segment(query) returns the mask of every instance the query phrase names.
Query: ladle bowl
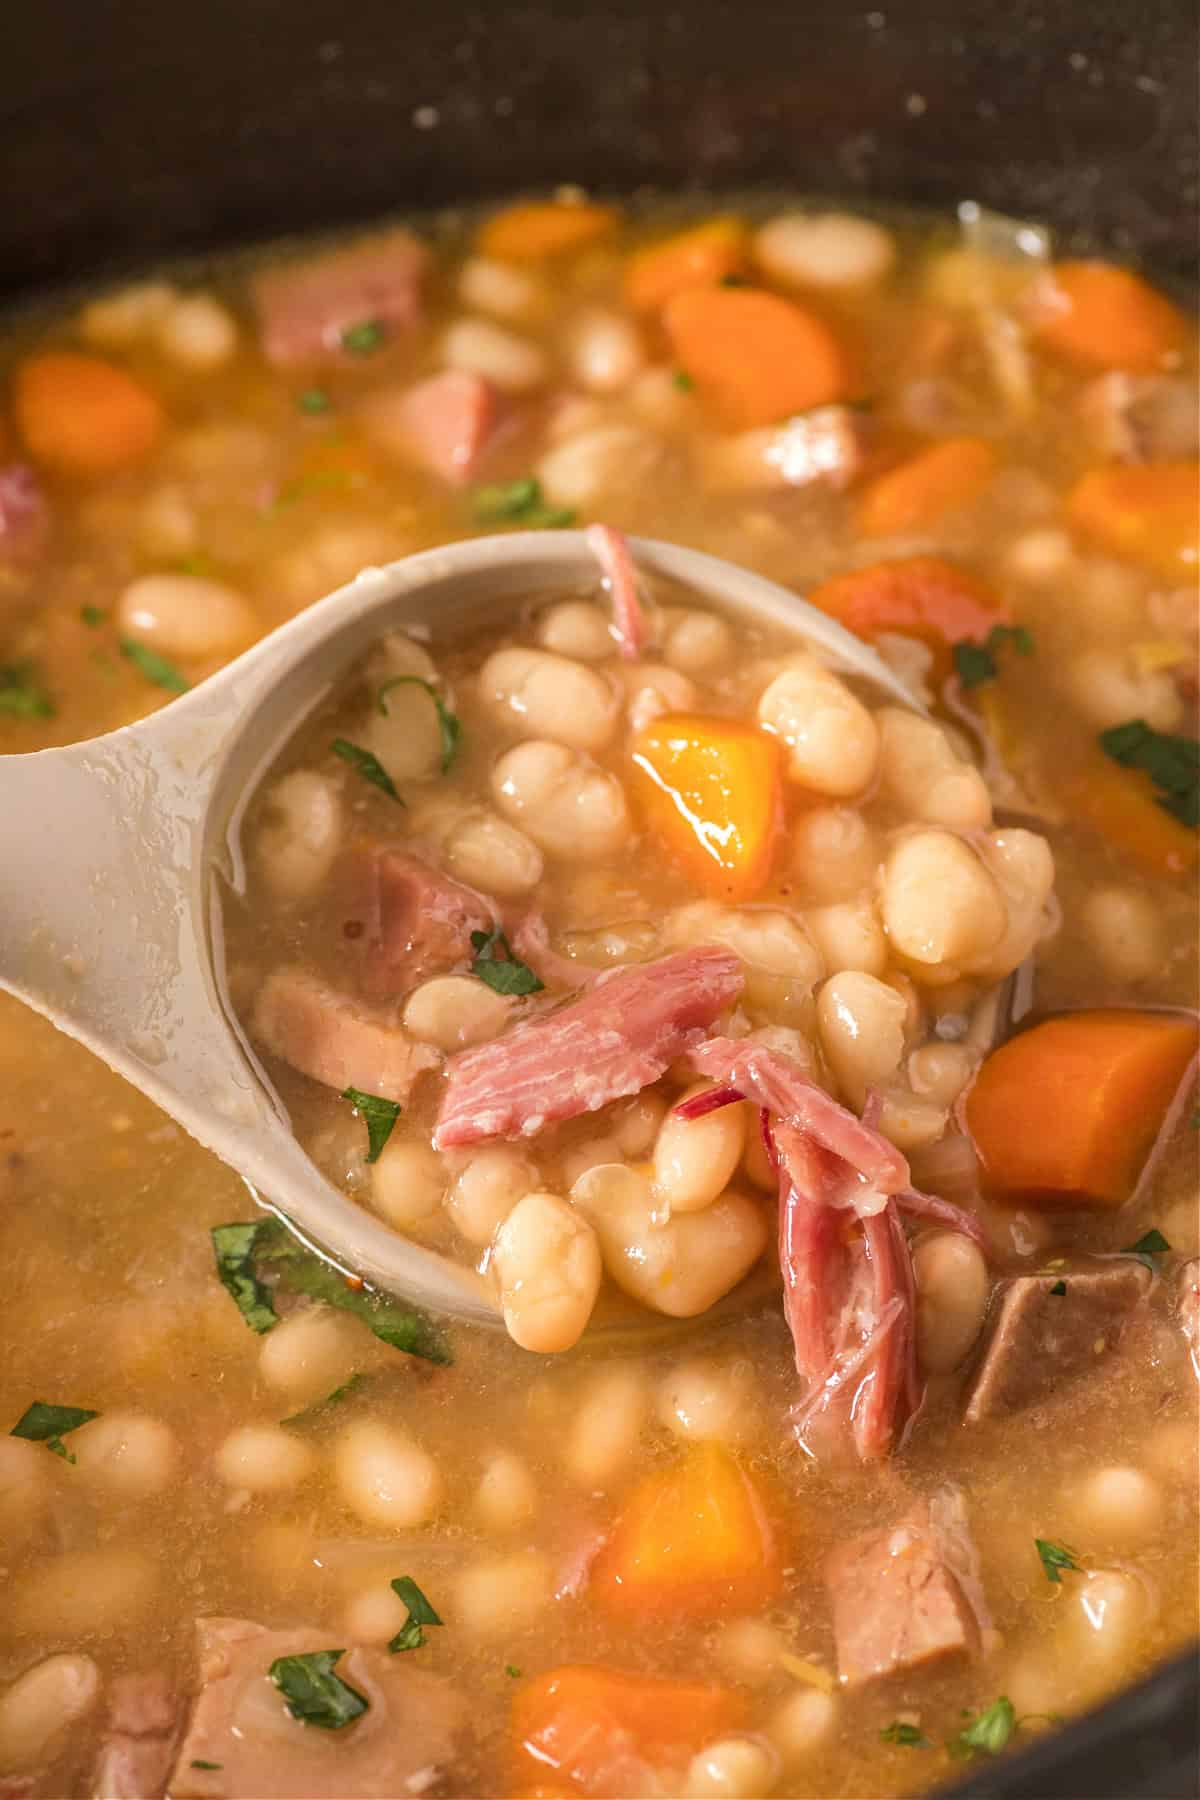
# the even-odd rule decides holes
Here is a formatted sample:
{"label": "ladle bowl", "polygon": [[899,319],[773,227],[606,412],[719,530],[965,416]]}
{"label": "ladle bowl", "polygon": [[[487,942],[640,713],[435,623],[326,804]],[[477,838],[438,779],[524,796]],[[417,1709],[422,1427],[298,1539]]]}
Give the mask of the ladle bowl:
{"label": "ladle bowl", "polygon": [[[304,1151],[224,993],[219,890],[244,887],[239,823],[285,740],[383,632],[408,628],[439,638],[534,599],[598,588],[601,573],[582,531],[506,533],[461,542],[368,570],[275,631],[221,671],[142,722],[63,748],[0,758],[0,985],[98,1055],[246,1179],[306,1240],[370,1283],[440,1313],[498,1324],[499,1309],[480,1275],[394,1232],[326,1179]],[[903,683],[868,646],[793,593],[716,557],[655,540],[632,539],[629,546],[641,576],[667,578],[734,619],[785,629],[834,667],[860,678],[893,703],[918,707]]]}

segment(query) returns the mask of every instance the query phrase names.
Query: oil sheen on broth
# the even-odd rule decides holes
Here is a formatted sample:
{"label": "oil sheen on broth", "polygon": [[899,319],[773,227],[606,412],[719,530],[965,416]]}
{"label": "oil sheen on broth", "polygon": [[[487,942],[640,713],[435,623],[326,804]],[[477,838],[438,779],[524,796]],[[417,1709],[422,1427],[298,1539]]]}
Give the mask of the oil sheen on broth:
{"label": "oil sheen on broth", "polygon": [[[1052,255],[1046,234],[992,219],[853,218],[789,201],[622,212],[570,196],[187,269],[13,319],[0,354],[0,751],[67,742],[137,718],[366,565],[484,530],[603,523],[595,581],[497,614],[466,635],[386,636],[287,747],[247,814],[247,884],[224,905],[232,1001],[318,1165],[392,1227],[470,1267],[503,1305],[507,1335],[428,1322],[353,1285],[265,1222],[238,1181],[87,1055],[10,1002],[0,1010],[0,1230],[8,1288],[0,1447],[0,1793],[7,1795],[734,1795],[921,1792],[1095,1702],[1195,1635],[1195,1196],[1196,518],[1195,335],[1177,304],[1115,265]],[[753,631],[622,563],[625,530],[711,549],[790,585],[873,643],[930,709],[929,720],[884,704],[782,633]],[[1007,977],[1031,958],[1034,1002],[1013,1031]]]}

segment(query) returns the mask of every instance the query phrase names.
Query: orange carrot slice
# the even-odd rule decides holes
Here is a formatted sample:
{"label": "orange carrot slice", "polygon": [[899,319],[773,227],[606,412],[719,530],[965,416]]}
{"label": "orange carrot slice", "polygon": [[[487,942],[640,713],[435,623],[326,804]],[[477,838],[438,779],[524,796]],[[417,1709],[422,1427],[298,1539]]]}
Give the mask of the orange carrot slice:
{"label": "orange carrot slice", "polygon": [[734,216],[721,216],[641,249],[630,258],[625,277],[625,297],[637,311],[657,311],[678,294],[692,288],[714,286],[726,276],[737,272],[745,264],[748,235],[743,222]]}
{"label": "orange carrot slice", "polygon": [[535,201],[514,204],[492,215],[481,227],[476,244],[482,255],[508,261],[535,261],[579,250],[611,233],[620,221],[615,208],[590,202]]}
{"label": "orange carrot slice", "polygon": [[984,641],[995,624],[1006,622],[1008,615],[1003,603],[981,580],[952,562],[931,555],[885,560],[830,579],[809,592],[810,601],[860,636],[869,640],[886,631],[918,638],[935,653],[934,680],[942,680],[950,671],[953,644],[961,640]]}
{"label": "orange carrot slice", "polygon": [[18,364],[13,379],[13,410],[18,429],[31,458],[56,472],[73,477],[101,477],[144,459],[158,442],[164,422],[161,406],[150,390],[123,370],[97,357],[73,351],[49,351],[33,355]]}
{"label": "orange carrot slice", "polygon": [[858,529],[868,536],[888,536],[919,530],[939,520],[945,512],[970,504],[990,481],[997,466],[995,452],[985,440],[962,436],[932,445],[876,478],[862,493],[857,512]]}
{"label": "orange carrot slice", "polygon": [[1158,876],[1184,875],[1196,866],[1198,854],[1197,835],[1158,804],[1145,777],[1135,771],[1118,767],[1097,755],[1054,786],[1070,817],[1084,822],[1145,871]]}
{"label": "orange carrot slice", "polygon": [[1142,561],[1169,580],[1195,576],[1200,565],[1200,462],[1177,461],[1141,466],[1110,467],[1091,471],[1077,482],[1066,499],[1066,512],[1069,523],[1114,553]]}
{"label": "orange carrot slice", "polygon": [[853,389],[853,369],[847,350],[826,321],[799,304],[756,288],[715,286],[689,289],[674,296],[664,308],[663,320],[675,359],[732,428],[751,428],[846,397]]}
{"label": "orange carrot slice", "polygon": [[693,1755],[707,1743],[745,1725],[750,1711],[746,1698],[733,1691],[696,1682],[671,1680],[597,1665],[568,1665],[553,1669],[526,1684],[515,1696],[511,1717],[511,1740],[518,1779],[535,1781],[536,1788],[522,1787],[520,1793],[585,1794],[650,1791],[637,1785],[639,1777],[680,1776]]}
{"label": "orange carrot slice", "polygon": [[1037,300],[1032,330],[1039,343],[1076,363],[1093,368],[1120,368],[1136,371],[1153,371],[1183,345],[1187,334],[1184,318],[1171,302],[1133,272],[1096,260],[1077,260],[1056,264],[1049,284],[1043,286]]}
{"label": "orange carrot slice", "polygon": [[593,1570],[592,1589],[604,1610],[617,1617],[690,1618],[726,1610],[754,1611],[770,1603],[781,1589],[781,1562],[762,1492],[726,1449],[715,1443],[704,1443],[672,1466],[651,1475],[633,1492]]}
{"label": "orange carrot slice", "polygon": [[988,1057],[966,1099],[966,1120],[978,1153],[986,1189],[1000,1201],[1052,1210],[1082,1208],[1113,1209],[1126,1200],[1198,1046],[1197,1024],[1179,1015],[1099,1009],[1051,1018],[1009,1040]]}
{"label": "orange carrot slice", "polygon": [[656,720],[637,735],[632,750],[636,790],[649,825],[699,887],[723,900],[745,900],[759,891],[769,877],[781,810],[782,762],[779,743],[754,728],[738,722],[679,713]]}

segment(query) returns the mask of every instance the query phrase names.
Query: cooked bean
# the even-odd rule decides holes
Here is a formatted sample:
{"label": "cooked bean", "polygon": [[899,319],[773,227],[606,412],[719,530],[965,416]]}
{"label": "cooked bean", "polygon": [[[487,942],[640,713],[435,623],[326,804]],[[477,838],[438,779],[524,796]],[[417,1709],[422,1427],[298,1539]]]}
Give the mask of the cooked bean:
{"label": "cooked bean", "polygon": [[372,1205],[398,1231],[419,1233],[430,1228],[441,1215],[448,1188],[448,1177],[440,1156],[427,1144],[421,1141],[392,1137],[370,1169]]}
{"label": "cooked bean", "polygon": [[505,393],[524,394],[541,387],[550,375],[550,364],[545,352],[534,342],[486,319],[468,317],[458,321],[447,330],[442,340],[441,355],[445,366],[479,375]]}
{"label": "cooked bean", "polygon": [[405,1004],[402,1023],[412,1036],[449,1052],[485,1041],[499,1034],[507,1024],[512,1006],[511,999],[496,992],[480,979],[469,975],[436,976],[415,989]]}
{"label": "cooked bean", "polygon": [[913,1252],[913,1265],[917,1296],[917,1344],[921,1368],[929,1374],[946,1374],[960,1365],[978,1338],[987,1308],[990,1284],[986,1261],[977,1245],[960,1233],[938,1232],[921,1237]]}
{"label": "cooked bean", "polygon": [[[712,1203],[724,1190],[739,1164],[745,1141],[745,1112],[741,1106],[728,1106],[691,1121],[670,1113],[665,1117],[652,1153],[653,1180],[656,1199],[669,1213],[695,1212]],[[713,1084],[700,1081],[685,1091],[684,1099],[709,1090]]]}
{"label": "cooked bean", "polygon": [[649,1088],[629,1100],[618,1104],[613,1110],[610,1120],[613,1134],[622,1155],[632,1158],[640,1157],[649,1152],[667,1112],[667,1103],[662,1095]]}
{"label": "cooked bean", "polygon": [[881,855],[872,831],[858,810],[843,806],[819,806],[801,813],[792,826],[792,868],[815,900],[831,903],[851,899],[873,883]]}
{"label": "cooked bean", "polygon": [[564,1449],[564,1465],[570,1478],[588,1489],[608,1486],[635,1458],[648,1417],[649,1395],[645,1374],[634,1364],[621,1364],[599,1372],[586,1383],[581,1395],[576,1398]]}
{"label": "cooked bean", "polygon": [[687,675],[701,676],[727,666],[734,653],[734,639],[730,625],[718,615],[694,609],[669,607],[661,609],[659,633],[664,660],[672,667]]}
{"label": "cooked bean", "polygon": [[104,1413],[72,1435],[71,1447],[81,1475],[124,1500],[164,1493],[179,1473],[181,1457],[176,1435],[166,1423],[149,1415],[132,1412],[113,1411]]}
{"label": "cooked bean", "polygon": [[755,1800],[770,1793],[774,1787],[778,1768],[778,1759],[766,1743],[744,1738],[731,1737],[711,1744],[694,1756],[688,1767],[684,1790],[687,1800],[706,1800],[712,1796],[729,1796],[731,1800]]}
{"label": "cooked bean", "polygon": [[973,1057],[960,1043],[937,1042],[928,1044],[913,1052],[908,1059],[907,1076],[909,1085],[916,1096],[929,1099],[943,1107],[952,1106],[969,1079],[973,1066]]}
{"label": "cooked bean", "polygon": [[297,1486],[312,1474],[316,1466],[316,1457],[312,1447],[295,1434],[279,1426],[263,1424],[238,1427],[221,1442],[214,1456],[214,1467],[218,1477],[230,1487],[258,1494],[284,1493]]}
{"label": "cooked bean", "polygon": [[589,1224],[557,1195],[535,1191],[520,1200],[497,1231],[492,1256],[506,1328],[515,1342],[525,1349],[552,1352],[569,1349],[584,1332],[597,1295],[602,1273],[599,1245]]}
{"label": "cooked bean", "polygon": [[758,702],[757,715],[764,726],[788,746],[787,770],[792,780],[812,792],[842,799],[861,792],[874,777],[879,754],[879,733],[872,715],[837,676],[808,654],[791,657],[783,670],[768,686]]}
{"label": "cooked bean", "polygon": [[373,673],[377,685],[381,686],[388,680],[404,676],[415,676],[436,686],[440,679],[434,660],[425,646],[404,631],[394,631],[384,635],[377,646],[377,656],[373,661]]}
{"label": "cooked bean", "polygon": [[89,1656],[57,1653],[25,1670],[0,1695],[0,1770],[13,1771],[46,1763],[56,1755],[67,1733],[93,1710],[100,1694],[101,1678],[99,1669]]}
{"label": "cooked bean", "polygon": [[262,1339],[258,1360],[259,1373],[268,1386],[285,1395],[298,1408],[315,1402],[346,1382],[359,1364],[365,1335],[353,1322],[324,1307],[312,1307],[289,1314]]}
{"label": "cooked bean", "polygon": [[327,877],[342,840],[343,808],[339,787],[324,775],[299,768],[282,777],[267,790],[254,840],[255,859],[261,876],[278,900],[301,900],[315,893]]}
{"label": "cooked bean", "polygon": [[991,822],[991,800],[981,774],[973,764],[959,759],[946,733],[937,724],[901,708],[884,707],[875,715],[880,734],[880,780],[882,793],[908,820],[917,820],[964,832],[986,828]]}
{"label": "cooked bean", "polygon": [[80,333],[86,342],[104,349],[127,349],[149,334],[177,303],[178,293],[172,284],[161,281],[149,281],[134,284],[88,302],[80,316]]}
{"label": "cooked bean", "polygon": [[384,1646],[403,1628],[408,1616],[408,1606],[388,1583],[364,1588],[350,1598],[343,1611],[341,1628],[353,1644]]}
{"label": "cooked bean", "polygon": [[826,967],[832,971],[856,970],[882,976],[887,963],[887,945],[873,896],[867,891],[857,897],[806,910],[805,922]]}
{"label": "cooked bean", "polygon": [[525,833],[487,809],[480,808],[471,810],[450,829],[442,845],[447,866],[460,880],[503,899],[530,892],[541,881],[544,868],[542,856],[535,843]]}
{"label": "cooked bean", "polygon": [[537,1510],[538,1490],[533,1474],[523,1460],[510,1452],[497,1452],[486,1461],[476,1492],[474,1503],[475,1512],[487,1529],[500,1534],[516,1530],[533,1518]]}
{"label": "cooked bean", "polygon": [[737,910],[725,909],[711,902],[698,902],[675,911],[667,920],[667,938],[673,944],[719,943],[731,949],[745,964],[744,1000],[749,1006],[761,1009],[775,1022],[804,1011],[814,986],[824,973],[824,963],[801,917],[778,909],[765,907]]}
{"label": "cooked bean", "polygon": [[472,1154],[456,1177],[446,1202],[447,1211],[457,1230],[471,1244],[482,1246],[490,1243],[497,1229],[519,1201],[536,1183],[537,1173],[533,1164],[515,1148],[505,1145],[487,1146]]}
{"label": "cooked bean", "polygon": [[907,1153],[929,1148],[943,1136],[948,1123],[948,1109],[932,1100],[915,1096],[902,1080],[897,1080],[882,1094],[878,1128],[897,1148]]}
{"label": "cooked bean", "polygon": [[676,1365],[660,1382],[657,1399],[658,1417],[667,1428],[686,1441],[719,1440],[735,1446],[746,1442],[759,1431],[758,1402],[750,1362],[741,1360],[728,1364],[696,1356]]}
{"label": "cooked bean", "polygon": [[602,749],[613,736],[619,715],[619,697],[616,688],[603,675],[565,657],[526,648],[512,648],[492,653],[479,673],[479,691],[496,716],[542,737],[578,750],[591,751]]}
{"label": "cooked bean", "polygon": [[1087,1662],[1115,1675],[1118,1669],[1126,1666],[1151,1620],[1152,1611],[1146,1589],[1134,1574],[1116,1570],[1098,1570],[1073,1581],[1068,1590],[1068,1609],[1063,1622],[1070,1653],[1087,1658]]}
{"label": "cooked bean", "polygon": [[1068,533],[1055,527],[1037,527],[1021,534],[1009,546],[1006,561],[1009,572],[1019,579],[1038,584],[1060,580],[1069,568],[1073,559],[1073,547]]}
{"label": "cooked bean", "polygon": [[777,1678],[783,1666],[780,1659],[788,1652],[788,1644],[783,1635],[763,1618],[746,1616],[732,1620],[720,1630],[715,1646],[717,1658],[726,1672],[734,1679],[749,1686],[766,1686]]}
{"label": "cooked bean", "polygon": [[355,739],[376,756],[397,785],[430,779],[441,774],[443,755],[442,735],[437,707],[431,695],[422,687],[405,679],[403,685],[389,688],[382,696],[382,705],[373,705],[362,725],[354,734]]}
{"label": "cooked bean", "polygon": [[655,720],[671,713],[694,710],[698,704],[698,696],[694,685],[689,678],[678,671],[662,665],[641,662],[625,669],[624,674],[629,696],[627,710],[631,730],[638,733]]}
{"label": "cooked bean", "polygon": [[768,1736],[776,1748],[786,1768],[790,1770],[802,1767],[831,1736],[837,1721],[837,1702],[834,1696],[806,1686],[785,1699],[771,1716],[767,1728]]}
{"label": "cooked bean", "polygon": [[0,1436],[0,1541],[15,1550],[29,1540],[40,1527],[52,1494],[50,1461],[42,1445],[9,1436]]}
{"label": "cooked bean", "polygon": [[883,1087],[897,1072],[904,1047],[905,1001],[889,986],[872,975],[856,971],[844,971],[825,981],[817,997],[817,1019],[823,1051],[844,1095],[854,1107],[861,1107],[868,1087]]}
{"label": "cooked bean", "polygon": [[633,382],[629,398],[633,410],[645,424],[663,433],[680,431],[696,419],[696,399],[677,381],[677,372],[669,367],[657,365],[644,370]]}
{"label": "cooked bean", "polygon": [[1007,928],[1008,916],[1000,890],[981,860],[964,842],[945,831],[924,828],[900,837],[893,845],[884,868],[881,903],[884,926],[895,950],[924,971],[944,964],[960,968],[996,949]]}
{"label": "cooked bean", "polygon": [[188,658],[224,657],[248,644],[257,633],[258,625],[251,604],[233,588],[205,577],[179,573],[139,576],[123,591],[116,608],[117,625],[124,635],[153,650]]}
{"label": "cooked bean", "polygon": [[538,319],[546,307],[547,297],[543,284],[537,275],[513,264],[474,256],[464,263],[459,275],[458,294],[461,301],[470,308],[515,323],[532,322]]}
{"label": "cooked bean", "polygon": [[641,426],[625,423],[608,423],[582,430],[554,447],[539,460],[536,472],[546,497],[553,505],[588,510],[614,490],[625,491],[637,488],[649,477],[662,452],[656,439]]}
{"label": "cooked bean", "polygon": [[1134,888],[1110,885],[1092,889],[1082,900],[1080,921],[1094,949],[1108,973],[1120,981],[1135,982],[1147,980],[1163,969],[1166,957],[1165,934],[1153,899]]}
{"label": "cooked bean", "polygon": [[523,827],[545,853],[588,862],[613,855],[623,847],[631,828],[625,797],[618,779],[562,745],[532,738],[502,755],[492,771],[492,789],[499,809]]}
{"label": "cooked bean", "polygon": [[824,289],[853,289],[875,284],[888,274],[895,260],[896,246],[890,231],[870,220],[844,213],[812,214],[791,211],[769,220],[754,236],[754,258],[770,279],[786,285]]}
{"label": "cooked bean", "polygon": [[553,1596],[550,1569],[547,1559],[535,1550],[524,1550],[501,1558],[489,1559],[464,1568],[452,1578],[447,1616],[471,1636],[499,1641],[531,1624]]}
{"label": "cooked bean", "polygon": [[1182,717],[1182,701],[1169,671],[1140,669],[1129,653],[1113,648],[1094,646],[1076,652],[1063,667],[1069,693],[1085,717],[1098,731],[1138,717],[1158,731],[1175,732]]}
{"label": "cooked bean", "polygon": [[1151,1539],[1164,1514],[1164,1497],[1159,1484],[1139,1469],[1127,1466],[1112,1466],[1098,1469],[1077,1486],[1069,1500],[1070,1510],[1079,1534],[1087,1543],[1109,1548],[1134,1550]]}
{"label": "cooked bean", "polygon": [[563,1178],[567,1185],[571,1184],[589,1169],[608,1163],[620,1162],[624,1159],[621,1147],[614,1135],[588,1138],[571,1145],[564,1150],[561,1162]]}
{"label": "cooked bean", "polygon": [[188,369],[208,372],[220,367],[231,360],[237,348],[237,326],[229,310],[211,295],[193,294],[177,299],[156,323],[154,334],[159,348],[164,355]]}
{"label": "cooked bean", "polygon": [[380,1422],[362,1421],[346,1426],[339,1435],[334,1451],[334,1474],[343,1502],[366,1523],[400,1531],[426,1523],[437,1512],[442,1500],[443,1482],[435,1460],[410,1438]]}
{"label": "cooked bean", "polygon": [[172,485],[164,485],[153,490],[146,496],[138,513],[135,526],[138,544],[148,557],[155,559],[181,558],[194,551],[199,539],[199,522],[196,511],[182,488]]}
{"label": "cooked bean", "polygon": [[1054,886],[1054,864],[1051,850],[1042,836],[1013,826],[990,833],[983,846],[985,859],[1002,896],[1007,912],[1007,925],[998,942],[981,953],[960,959],[964,972],[993,982],[1002,979],[1030,955],[1047,930],[1046,906]]}
{"label": "cooked bean", "polygon": [[615,653],[616,644],[609,618],[603,608],[587,601],[563,601],[546,609],[539,617],[536,633],[539,644],[547,651],[584,662],[603,661]]}
{"label": "cooked bean", "polygon": [[691,1317],[706,1310],[740,1281],[764,1251],[769,1233],[761,1208],[744,1195],[730,1190],[701,1212],[679,1215],[663,1222],[656,1212],[652,1190],[645,1177],[627,1167],[610,1165],[587,1172],[572,1188],[572,1200],[594,1223],[606,1269],[617,1285],[644,1304],[671,1317]]}
{"label": "cooked bean", "polygon": [[567,333],[564,345],[564,358],[568,371],[585,390],[597,393],[611,393],[627,387],[644,365],[645,354],[637,327],[621,314],[595,309],[576,319]]}

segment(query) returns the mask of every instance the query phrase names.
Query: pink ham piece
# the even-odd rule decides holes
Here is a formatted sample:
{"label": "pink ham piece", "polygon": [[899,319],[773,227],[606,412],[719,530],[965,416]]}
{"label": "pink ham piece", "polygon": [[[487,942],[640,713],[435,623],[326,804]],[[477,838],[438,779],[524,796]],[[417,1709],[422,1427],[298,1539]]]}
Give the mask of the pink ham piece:
{"label": "pink ham piece", "polygon": [[359,411],[365,431],[382,449],[418,466],[452,486],[460,487],[475,479],[480,462],[493,438],[499,418],[497,391],[481,376],[464,371],[449,370],[405,388],[387,388],[366,398]]}
{"label": "pink ham piece", "polygon": [[514,929],[510,941],[514,955],[532,969],[546,988],[560,987],[573,991],[593,986],[606,972],[559,953],[552,947],[546,922],[540,913],[533,912],[524,915]]}
{"label": "pink ham piece", "polygon": [[389,1000],[406,993],[432,973],[448,970],[472,957],[471,932],[492,929],[495,914],[488,900],[416,855],[367,841],[350,847],[335,866],[331,888],[334,923],[344,954],[352,959],[361,990],[372,1000]]}
{"label": "pink ham piece", "polygon": [[405,228],[394,228],[312,259],[270,266],[253,278],[252,293],[259,317],[263,350],[272,365],[287,367],[345,356],[343,334],[353,327],[375,323],[391,336],[410,330],[421,317],[423,281],[429,257],[425,246]]}
{"label": "pink ham piece", "polygon": [[729,951],[708,947],[681,952],[651,963],[621,968],[599,980],[586,994],[556,1010],[516,1026],[500,1038],[452,1056],[434,1138],[438,1149],[464,1147],[492,1138],[534,1137],[548,1124],[592,1112],[614,1100],[635,1094],[659,1078],[736,999],[742,986],[741,962]]}
{"label": "pink ham piece", "polygon": [[34,472],[26,465],[20,463],[0,467],[0,560],[25,561],[36,555],[44,540],[48,524],[48,511],[45,498]]}
{"label": "pink ham piece", "polygon": [[91,1790],[95,1800],[156,1800],[165,1793],[176,1739],[182,1724],[182,1704],[163,1671],[151,1671],[115,1678],[109,1694],[107,1726],[99,1749]]}
{"label": "pink ham piece", "polygon": [[628,660],[637,660],[649,638],[649,626],[638,591],[637,575],[625,535],[614,528],[595,523],[587,528],[586,539],[600,566],[611,595],[614,623],[622,655]]}
{"label": "pink ham piece", "polygon": [[372,1014],[301,967],[289,964],[270,973],[256,997],[251,1023],[253,1036],[272,1054],[311,1079],[340,1092],[351,1086],[369,1094],[404,1102],[419,1075],[440,1065],[440,1053],[411,1039],[399,1026]]}

